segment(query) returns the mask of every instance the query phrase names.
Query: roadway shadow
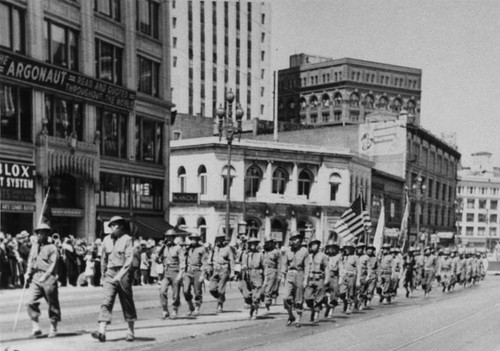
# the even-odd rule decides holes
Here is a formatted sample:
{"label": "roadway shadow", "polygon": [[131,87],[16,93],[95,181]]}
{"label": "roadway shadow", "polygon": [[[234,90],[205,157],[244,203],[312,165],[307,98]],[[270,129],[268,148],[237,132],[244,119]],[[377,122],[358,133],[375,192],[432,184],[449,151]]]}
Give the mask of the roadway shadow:
{"label": "roadway shadow", "polygon": [[[133,343],[134,342],[149,342],[156,341],[156,338],[141,337],[135,336]],[[121,337],[117,338],[113,338],[113,339],[106,338],[106,342],[117,342],[126,341],[126,337]],[[96,338],[95,340],[97,341]],[[131,341],[130,343],[132,343]]]}
{"label": "roadway shadow", "polygon": [[[48,334],[46,333],[38,336],[32,336],[30,335],[26,337],[21,337],[9,339],[3,339],[2,342],[13,342],[30,340],[41,339],[48,339]],[[63,337],[70,337],[79,336],[85,334],[85,332],[73,332],[69,333],[57,333],[56,337],[52,339],[55,339]]]}

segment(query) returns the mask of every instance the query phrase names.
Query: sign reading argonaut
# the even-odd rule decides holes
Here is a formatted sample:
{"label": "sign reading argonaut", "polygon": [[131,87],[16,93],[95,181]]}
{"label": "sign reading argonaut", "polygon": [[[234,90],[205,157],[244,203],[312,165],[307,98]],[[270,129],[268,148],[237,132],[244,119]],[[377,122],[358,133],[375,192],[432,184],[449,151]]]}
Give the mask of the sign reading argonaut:
{"label": "sign reading argonaut", "polygon": [[61,68],[18,55],[6,51],[0,50],[0,75],[36,85],[42,87],[66,93],[76,97],[91,101],[110,105],[116,107],[129,110],[133,110],[136,95],[135,92],[122,87],[89,77]]}
{"label": "sign reading argonaut", "polygon": [[30,202],[34,201],[35,191],[35,181],[36,173],[35,166],[26,164],[12,162],[0,161],[0,200],[13,201],[28,201]]}

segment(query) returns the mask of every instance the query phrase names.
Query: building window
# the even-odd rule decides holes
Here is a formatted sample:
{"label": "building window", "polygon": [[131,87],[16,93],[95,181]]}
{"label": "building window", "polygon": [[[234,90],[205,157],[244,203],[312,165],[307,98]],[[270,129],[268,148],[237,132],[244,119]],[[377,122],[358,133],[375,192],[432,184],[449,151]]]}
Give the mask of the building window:
{"label": "building window", "polygon": [[0,47],[6,48],[12,51],[17,52],[24,53],[25,49],[24,36],[25,30],[24,17],[24,13],[15,7],[8,4],[0,3]]}
{"label": "building window", "polygon": [[496,210],[498,206],[498,200],[490,200],[490,209],[492,210]]}
{"label": "building window", "polygon": [[272,179],[272,193],[275,194],[284,194],[288,180],[288,175],[286,171],[280,168],[279,168],[274,171]]}
{"label": "building window", "polygon": [[70,69],[70,70],[78,71],[78,35],[76,31],[63,26],[58,25],[49,20],[45,20],[44,33],[46,53],[46,61],[52,64]]}
{"label": "building window", "polygon": [[338,192],[341,182],[341,176],[337,173],[333,173],[330,177],[329,184],[330,182],[330,201],[336,201]]}
{"label": "building window", "polygon": [[466,216],[466,221],[469,222],[474,222],[474,217],[475,217],[474,213],[467,213]]}
{"label": "building window", "polygon": [[136,5],[137,20],[136,25],[137,30],[142,33],[153,37],[154,38],[159,38],[159,5],[155,1],[149,0],[137,0]]}
{"label": "building window", "polygon": [[479,213],[478,216],[478,222],[483,223],[487,222],[486,221],[486,215],[482,213]]}
{"label": "building window", "polygon": [[26,141],[32,141],[32,117],[31,108],[31,90],[7,84],[0,82],[0,111],[1,125],[0,123],[1,138]]}
{"label": "building window", "polygon": [[186,191],[186,172],[185,168],[181,166],[178,170],[178,184],[179,192],[181,193],[185,193]]}
{"label": "building window", "polygon": [[106,156],[122,158],[126,158],[127,156],[126,150],[127,144],[127,115],[116,112],[106,109],[99,109],[97,112],[97,128],[100,132],[101,138],[101,155]]}
{"label": "building window", "polygon": [[468,199],[467,202],[467,208],[470,209],[474,209],[475,205],[475,200],[473,199]]}
{"label": "building window", "polygon": [[120,0],[95,0],[94,5],[94,11],[111,18],[117,21],[120,21]]}
{"label": "building window", "polygon": [[96,41],[95,55],[96,73],[96,78],[111,82],[112,83],[120,85],[122,84],[122,49],[113,45],[107,43],[98,39]]}
{"label": "building window", "polygon": [[466,236],[473,236],[474,228],[472,227],[466,227]]}
{"label": "building window", "polygon": [[259,190],[261,180],[262,180],[263,175],[261,170],[258,166],[254,165],[247,169],[245,180],[245,197],[248,198],[254,198]]}
{"label": "building window", "polygon": [[486,207],[486,200],[479,200],[479,209],[485,209]]}
{"label": "building window", "polygon": [[493,227],[489,228],[489,235],[490,237],[494,237],[497,236],[497,229],[496,227]]}
{"label": "building window", "polygon": [[163,206],[163,180],[158,180],[146,178],[139,178],[131,177],[131,196],[132,208],[139,209],[162,210]]}
{"label": "building window", "polygon": [[309,199],[312,183],[314,178],[312,174],[308,171],[304,170],[299,173],[298,180],[298,195],[305,195],[307,199]]}
{"label": "building window", "polygon": [[136,160],[138,161],[151,162],[157,164],[163,164],[163,129],[164,123],[157,122],[151,119],[141,117],[137,117],[136,122],[136,132],[135,136],[136,144]]}
{"label": "building window", "polygon": [[485,236],[485,227],[478,227],[478,236]]}
{"label": "building window", "polygon": [[98,201],[98,206],[103,207],[130,208],[130,177],[107,173],[100,173],[100,191]]}
{"label": "building window", "polygon": [[79,141],[83,140],[83,123],[82,104],[78,102],[73,101],[46,94],[45,97],[45,104],[48,134],[60,138],[68,138],[72,136],[76,137]]}
{"label": "building window", "polygon": [[207,171],[205,166],[203,165],[201,165],[198,170],[199,188],[199,194],[203,194],[202,195],[207,193]]}
{"label": "building window", "polygon": [[157,97],[159,96],[159,76],[160,64],[144,57],[138,56],[138,91],[143,93]]}
{"label": "building window", "polygon": [[[227,166],[225,166],[222,173],[223,181],[223,195],[226,196],[227,196],[228,178],[228,170]],[[230,175],[229,173],[230,178],[229,182],[229,186],[232,187],[233,181],[235,174],[235,170],[231,165],[230,170]]]}

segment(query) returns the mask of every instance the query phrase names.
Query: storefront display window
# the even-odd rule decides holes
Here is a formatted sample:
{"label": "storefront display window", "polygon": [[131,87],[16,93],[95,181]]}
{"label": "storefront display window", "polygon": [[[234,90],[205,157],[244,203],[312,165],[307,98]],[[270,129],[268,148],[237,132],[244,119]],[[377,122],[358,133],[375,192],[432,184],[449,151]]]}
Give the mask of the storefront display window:
{"label": "storefront display window", "polygon": [[73,135],[79,140],[83,141],[83,122],[82,105],[81,103],[49,95],[46,95],[45,100],[46,113],[47,127],[49,135],[61,138],[68,138]]}
{"label": "storefront display window", "polygon": [[163,124],[147,118],[138,117],[136,124],[136,160],[140,161],[151,162],[157,164],[162,164],[162,158],[163,128]]}
{"label": "storefront display window", "polygon": [[32,141],[32,130],[31,107],[31,90],[0,82],[0,122],[1,138],[5,138],[24,141]]}
{"label": "storefront display window", "polygon": [[101,154],[104,156],[108,156],[122,158],[126,158],[127,154],[126,152],[127,138],[127,116],[119,113],[108,110],[98,110],[97,117],[97,127],[100,132],[101,138]]}

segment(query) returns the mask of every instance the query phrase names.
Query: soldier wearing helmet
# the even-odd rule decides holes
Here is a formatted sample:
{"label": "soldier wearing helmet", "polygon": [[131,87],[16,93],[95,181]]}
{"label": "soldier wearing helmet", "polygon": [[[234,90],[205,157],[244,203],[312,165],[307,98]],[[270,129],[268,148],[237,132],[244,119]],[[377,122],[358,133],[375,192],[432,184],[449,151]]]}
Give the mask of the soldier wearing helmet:
{"label": "soldier wearing helmet", "polygon": [[215,246],[211,254],[210,262],[213,267],[213,273],[209,285],[209,290],[213,297],[217,299],[216,313],[223,313],[223,305],[225,301],[225,294],[227,282],[234,278],[234,272],[235,264],[233,250],[229,245],[229,241],[224,233],[221,233],[215,237]]}
{"label": "soldier wearing helmet", "polygon": [[325,246],[325,253],[329,256],[328,261],[328,265],[325,285],[326,291],[328,296],[326,306],[325,317],[329,318],[333,318],[333,312],[334,308],[338,305],[339,289],[339,280],[340,272],[342,264],[342,256],[340,253],[340,247],[334,241],[330,239]]}

